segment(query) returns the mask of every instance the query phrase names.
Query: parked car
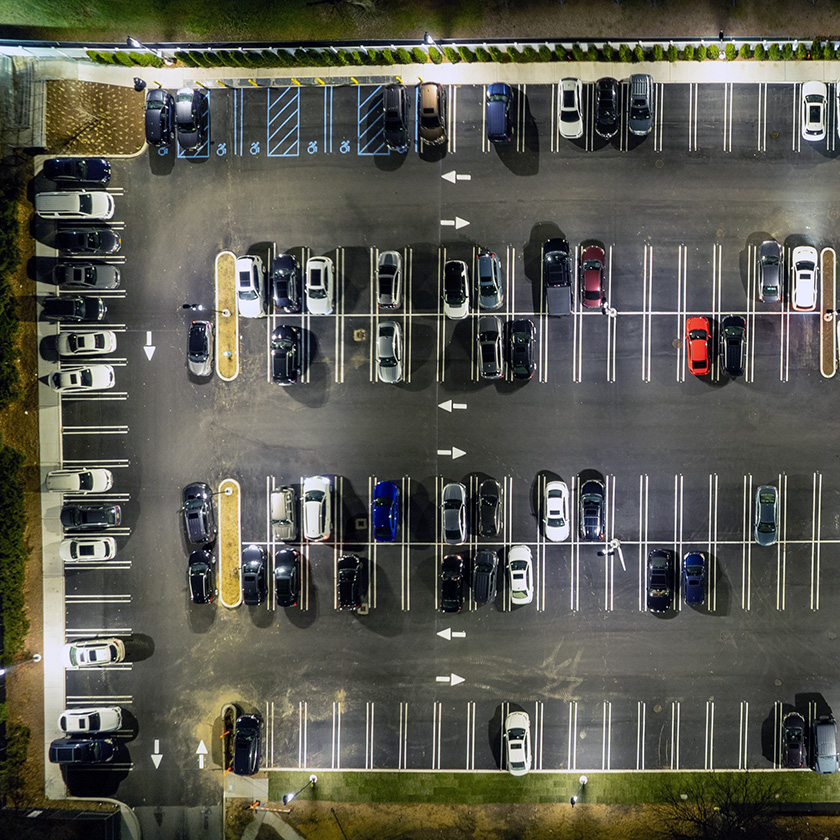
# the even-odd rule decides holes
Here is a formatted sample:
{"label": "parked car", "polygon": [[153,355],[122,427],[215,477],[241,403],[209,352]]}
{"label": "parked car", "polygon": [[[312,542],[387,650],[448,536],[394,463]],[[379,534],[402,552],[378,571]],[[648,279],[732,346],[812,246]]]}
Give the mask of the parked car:
{"label": "parked car", "polygon": [[188,542],[194,544],[203,544],[212,543],[216,538],[217,530],[212,491],[209,485],[203,482],[194,482],[184,487],[182,510],[184,517],[185,529]]}
{"label": "parked car", "polygon": [[106,390],[114,387],[115,381],[115,374],[112,366],[105,364],[95,364],[89,366],[59,371],[51,374],[48,381],[51,388],[58,393],[74,393],[98,390]]}
{"label": "parked car", "polygon": [[755,517],[754,534],[756,542],[762,546],[771,546],[775,544],[778,538],[779,522],[779,497],[777,489],[771,485],[762,485],[757,488],[755,499]]}
{"label": "parked car", "polygon": [[64,738],[53,740],[50,745],[48,754],[49,762],[62,765],[90,765],[111,762],[116,754],[116,741],[112,738]]}
{"label": "parked car", "polygon": [[233,771],[236,775],[245,776],[251,776],[259,772],[262,756],[262,735],[263,721],[260,713],[242,715],[237,718],[234,729],[233,748]]}
{"label": "parked car", "polygon": [[781,302],[782,282],[783,250],[777,241],[771,239],[763,242],[757,249],[758,300],[762,302],[773,303]]}
{"label": "parked car", "polygon": [[517,319],[510,324],[509,335],[509,362],[514,379],[527,380],[531,379],[536,368],[535,354],[536,330],[533,322],[528,319]]}
{"label": "parked car", "polygon": [[188,333],[187,358],[187,364],[189,372],[196,376],[203,377],[213,375],[213,357],[214,339],[213,326],[211,321],[191,321]]}
{"label": "parked car", "polygon": [[652,76],[648,74],[633,74],[630,79],[630,102],[628,127],[631,134],[641,136],[649,134],[653,126],[653,83]]}
{"label": "parked car", "polygon": [[498,536],[501,530],[502,520],[501,487],[495,479],[487,478],[480,484],[478,498],[478,530],[480,537],[493,538]]}
{"label": "parked car", "polygon": [[50,180],[57,182],[90,183],[105,186],[111,181],[111,167],[109,161],[103,158],[91,158],[83,157],[75,158],[69,157],[67,158],[54,158],[46,160],[43,167],[44,175]]}
{"label": "parked car", "polygon": [[291,487],[283,486],[272,491],[270,495],[270,517],[273,540],[289,542],[297,540],[297,503],[295,490]]}
{"label": "parked car", "polygon": [[276,552],[274,560],[274,577],[276,606],[285,608],[292,607],[297,604],[300,592],[300,553],[293,549],[284,547]]}
{"label": "parked car", "polygon": [[564,238],[553,238],[546,241],[543,246],[542,271],[543,284],[545,289],[548,314],[553,317],[569,315],[571,311],[572,269],[569,243]]}
{"label": "parked car", "polygon": [[185,87],[178,90],[175,102],[175,119],[179,146],[185,150],[194,150],[203,144],[207,138],[208,120],[208,97],[204,90]]}
{"label": "parked car", "polygon": [[807,754],[806,725],[804,717],[795,710],[785,715],[783,722],[782,740],[783,764],[787,769],[799,769],[807,766]]}
{"label": "parked car", "polygon": [[393,83],[386,86],[383,92],[383,113],[385,142],[389,149],[399,153],[407,152],[409,144],[408,119],[409,106],[407,89],[403,84]]}
{"label": "parked car", "polygon": [[726,373],[732,376],[737,376],[744,373],[746,361],[746,321],[741,315],[730,315],[723,319],[720,331],[720,356],[723,369]]}
{"label": "parked car", "polygon": [[246,255],[236,258],[235,269],[237,280],[237,290],[238,310],[240,317],[255,318],[260,317],[265,313],[264,292],[264,269],[262,259],[258,256]]}
{"label": "parked car", "polygon": [[465,564],[463,558],[459,555],[448,555],[443,558],[440,570],[440,610],[447,613],[460,612],[463,606],[464,594],[463,595]]}
{"label": "parked car", "polygon": [[383,309],[397,309],[402,303],[402,258],[399,252],[393,251],[384,251],[380,253],[377,266],[377,305]]}
{"label": "parked car", "polygon": [[315,315],[327,315],[333,313],[334,303],[334,267],[333,262],[329,257],[317,256],[309,259],[306,266],[306,275],[305,294],[307,311]]}
{"label": "parked car", "polygon": [[599,479],[589,479],[580,482],[579,493],[579,527],[581,539],[588,541],[596,541],[605,539],[605,513],[606,507],[605,484]]}
{"label": "parked car", "polygon": [[502,272],[500,259],[496,254],[483,249],[479,254],[477,260],[479,303],[480,308],[490,310],[498,310],[503,305],[504,297],[502,285]]}
{"label": "parked car", "polygon": [[275,313],[283,312],[293,314],[300,312],[303,292],[301,270],[297,260],[292,254],[281,254],[272,260],[270,274],[270,284],[272,301]]}
{"label": "parked car", "polygon": [[191,601],[197,604],[208,604],[213,601],[215,594],[214,570],[215,566],[211,551],[204,549],[199,549],[190,553],[187,570],[187,577]]}
{"label": "parked car", "polygon": [[168,145],[175,137],[174,117],[175,105],[174,99],[170,93],[160,88],[147,90],[145,109],[145,133],[147,142],[151,145],[157,147]]}
{"label": "parked car", "polygon": [[113,475],[110,470],[102,468],[70,468],[50,471],[46,477],[46,489],[52,492],[82,494],[107,492],[113,485]]}
{"label": "parked car", "polygon": [[473,599],[477,605],[491,602],[496,598],[499,558],[497,552],[489,549],[481,549],[477,552],[473,567]]}
{"label": "parked car", "polygon": [[372,524],[374,539],[379,542],[392,542],[396,539],[399,523],[399,489],[393,481],[380,481],[374,486],[371,510]]}
{"label": "parked car", "polygon": [[80,289],[84,291],[113,290],[120,286],[121,275],[118,267],[108,264],[99,264],[76,262],[68,262],[66,263],[58,263],[53,270],[53,280],[56,285],[71,289]]}
{"label": "parked car", "polygon": [[801,311],[812,311],[817,307],[819,270],[818,265],[818,255],[816,249],[811,246],[797,246],[792,253],[793,277],[793,286],[791,296],[791,303],[794,310]]}
{"label": "parked car", "polygon": [[99,707],[75,708],[64,710],[58,718],[58,727],[62,732],[72,735],[80,735],[104,732],[112,732],[120,730],[122,726],[122,709],[117,706],[103,706]]}
{"label": "parked car", "polygon": [[656,613],[663,613],[671,608],[673,599],[673,551],[665,549],[654,549],[648,554],[647,575],[647,606],[649,611]]}
{"label": "parked car", "polygon": [[125,655],[125,646],[123,640],[116,638],[103,638],[99,639],[78,640],[63,645],[63,662],[66,667],[89,667],[102,666],[124,661]]}
{"label": "parked car", "polygon": [[379,382],[390,384],[400,383],[403,379],[402,350],[402,338],[400,326],[396,321],[381,321],[378,325],[377,333],[376,354],[377,378]]}
{"label": "parked car", "polygon": [[104,319],[107,309],[103,299],[95,297],[85,297],[77,296],[46,297],[43,302],[42,314],[47,321],[62,322],[100,321]]}
{"label": "parked car", "polygon": [[686,604],[695,605],[701,605],[705,603],[706,589],[707,561],[705,553],[700,552],[690,552],[684,555],[682,566],[682,582],[683,598]]}
{"label": "parked car", "polygon": [[95,221],[112,219],[115,211],[115,204],[113,195],[106,191],[90,191],[82,189],[53,192],[42,192],[35,195],[35,211],[42,218],[54,220],[82,220]]}
{"label": "parked car", "polygon": [[59,355],[104,355],[115,351],[117,346],[116,333],[110,330],[97,330],[88,332],[73,332],[63,331],[57,336],[56,345]]}
{"label": "parked car", "polygon": [[815,772],[822,774],[832,774],[838,772],[838,753],[836,723],[832,715],[822,715],[811,722],[811,759]]}
{"label": "parked car", "polygon": [[307,540],[320,541],[327,540],[330,536],[332,525],[331,498],[331,484],[329,478],[322,476],[310,476],[303,481],[303,508],[304,536]]}
{"label": "parked car", "polygon": [[502,377],[504,372],[502,343],[503,339],[503,331],[501,319],[495,315],[484,315],[479,318],[477,335],[479,374],[484,379],[497,379]]}
{"label": "parked car", "polygon": [[519,776],[527,774],[531,768],[532,760],[530,728],[530,719],[527,713],[520,711],[509,712],[505,719],[504,730],[504,740],[506,747],[506,760],[508,772],[512,775]]}
{"label": "parked car", "polygon": [[569,508],[569,491],[565,482],[556,480],[546,482],[544,491],[543,506],[543,529],[546,539],[554,542],[567,540],[570,535]]}
{"label": "parked car", "polygon": [[265,599],[267,591],[267,561],[265,548],[260,545],[252,544],[245,547],[242,552],[241,573],[243,601],[246,606],[259,606]]}
{"label": "parked car", "polygon": [[507,83],[498,82],[488,85],[486,94],[485,107],[485,113],[487,137],[490,142],[496,144],[506,144],[511,142],[513,135],[513,127],[511,115],[513,100],[513,90]]}
{"label": "parked car", "polygon": [[336,602],[338,610],[346,610],[355,611],[362,607],[362,582],[363,564],[361,559],[354,554],[343,555],[338,561],[337,566],[336,591]]}
{"label": "parked car", "polygon": [[686,320],[686,352],[689,371],[696,376],[708,375],[711,368],[711,332],[709,320],[701,316],[694,316]]}
{"label": "parked car", "polygon": [[618,82],[613,78],[601,78],[596,82],[595,97],[595,132],[604,139],[612,138],[619,130],[618,95]]}
{"label": "parked car", "polygon": [[59,556],[66,563],[85,562],[99,562],[113,559],[117,551],[116,540],[112,537],[76,537],[63,539],[59,546]]}
{"label": "parked car", "polygon": [[443,540],[447,544],[454,545],[466,542],[467,534],[466,511],[466,487],[462,484],[454,482],[444,485],[441,500],[441,516]]}
{"label": "parked car", "polygon": [[802,85],[802,138],[808,141],[816,141],[823,140],[826,134],[827,98],[827,85],[820,81],[808,81]]}
{"label": "parked car", "polygon": [[272,381],[283,386],[298,383],[301,371],[301,338],[299,328],[286,324],[280,324],[273,329],[271,337],[271,361]]}
{"label": "parked car", "polygon": [[120,526],[121,519],[121,506],[113,504],[64,504],[61,510],[60,520],[65,532],[69,533],[102,530]]}
{"label": "parked car", "polygon": [[580,277],[583,306],[590,308],[600,307],[605,298],[605,275],[606,257],[604,249],[598,245],[590,245],[581,249]]}
{"label": "parked car", "polygon": [[513,545],[508,552],[508,569],[510,593],[512,604],[517,605],[526,605],[532,603],[534,591],[532,554],[530,548],[525,545]]}
{"label": "parked car", "polygon": [[458,260],[448,260],[444,266],[443,301],[443,311],[445,316],[454,320],[461,320],[467,316],[469,309],[469,288],[470,282],[468,266],[465,262]]}
{"label": "parked car", "polygon": [[559,101],[559,126],[560,136],[569,139],[576,139],[583,136],[584,130],[582,107],[582,82],[576,78],[563,78],[560,83],[558,95]]}
{"label": "parked car", "polygon": [[61,230],[56,233],[54,243],[57,250],[74,255],[111,255],[119,252],[121,245],[121,237],[114,231],[108,228],[88,228],[86,229],[71,229]]}
{"label": "parked car", "polygon": [[446,92],[443,86],[434,82],[424,82],[419,87],[419,117],[420,137],[422,142],[429,145],[441,145],[446,143]]}

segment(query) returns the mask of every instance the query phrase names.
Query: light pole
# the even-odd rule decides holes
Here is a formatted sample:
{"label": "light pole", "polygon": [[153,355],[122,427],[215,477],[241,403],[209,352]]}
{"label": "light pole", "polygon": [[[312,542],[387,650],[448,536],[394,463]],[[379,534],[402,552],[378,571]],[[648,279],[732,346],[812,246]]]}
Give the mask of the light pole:
{"label": "light pole", "polygon": [[184,310],[187,310],[199,312],[206,311],[220,314],[224,317],[230,317],[231,313],[229,309],[226,308],[221,310],[205,307],[201,304],[197,303],[185,303],[180,307]]}
{"label": "light pole", "polygon": [[587,777],[585,775],[581,775],[579,779],[579,787],[575,795],[572,796],[570,801],[573,808],[576,803],[584,788],[588,781]]}
{"label": "light pole", "polygon": [[37,662],[41,661],[42,657],[40,654],[34,654],[32,657],[19,663],[15,663],[7,666],[0,667],[0,677],[4,677],[7,673],[13,669],[32,662]]}
{"label": "light pole", "polygon": [[284,805],[285,806],[308,787],[313,788],[317,781],[317,775],[312,774],[307,782],[296,792],[284,795],[282,800]]}

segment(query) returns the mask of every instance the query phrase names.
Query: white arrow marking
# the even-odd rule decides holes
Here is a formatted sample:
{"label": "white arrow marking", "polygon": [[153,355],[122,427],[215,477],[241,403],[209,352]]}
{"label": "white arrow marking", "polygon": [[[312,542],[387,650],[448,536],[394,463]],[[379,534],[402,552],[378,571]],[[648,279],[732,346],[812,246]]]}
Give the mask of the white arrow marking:
{"label": "white arrow marking", "polygon": [[436,676],[436,682],[443,683],[447,683],[453,686],[464,682],[464,678],[463,678],[453,673],[448,676]]}
{"label": "white arrow marking", "polygon": [[199,769],[203,769],[205,765],[205,759],[203,754],[199,756]]}
{"label": "white arrow marking", "polygon": [[467,181],[471,180],[471,175],[469,174],[457,174],[456,177],[458,181],[462,181],[466,180]]}
{"label": "white arrow marking", "polygon": [[452,400],[448,400],[439,404],[438,407],[446,411],[451,413],[452,409],[452,404],[453,406]]}
{"label": "white arrow marking", "polygon": [[466,631],[452,631],[451,636],[454,638],[465,638],[467,634],[466,635]]}
{"label": "white arrow marking", "polygon": [[146,344],[143,348],[147,356],[147,360],[151,360],[156,348],[152,343],[152,332],[147,330],[146,337]]}
{"label": "white arrow marking", "polygon": [[456,180],[461,181],[467,181],[471,180],[471,174],[459,174],[454,170],[451,171],[446,173],[441,176],[441,177],[451,183],[455,183]]}
{"label": "white arrow marking", "polygon": [[453,403],[452,406],[455,409],[462,410],[466,410],[467,408],[467,404],[465,403]]}
{"label": "white arrow marking", "polygon": [[154,743],[154,750],[155,754],[160,752],[159,741],[157,738]]}
{"label": "white arrow marking", "polygon": [[153,754],[151,757],[154,763],[156,769],[158,769],[163,756],[160,754]]}
{"label": "white arrow marking", "polygon": [[438,632],[437,635],[447,640],[447,641],[451,640],[451,628],[446,628],[446,629]]}
{"label": "white arrow marking", "polygon": [[152,331],[147,331],[146,336],[146,344],[150,345],[152,342]]}
{"label": "white arrow marking", "polygon": [[203,740],[201,740],[199,745],[196,751],[197,754],[202,755],[202,754],[207,755],[208,751]]}
{"label": "white arrow marking", "polygon": [[450,219],[441,219],[440,223],[442,227],[443,226],[453,226],[457,229],[467,226],[471,223],[457,216],[454,220]]}
{"label": "white arrow marking", "polygon": [[461,457],[466,454],[466,452],[456,447],[452,447],[452,458],[453,460]]}
{"label": "white arrow marking", "polygon": [[445,628],[447,629],[438,632],[437,635],[440,636],[448,641],[454,638],[466,638],[466,631],[452,631],[451,628]]}
{"label": "white arrow marking", "polygon": [[452,455],[452,450],[450,449],[438,449],[437,452],[438,456]]}

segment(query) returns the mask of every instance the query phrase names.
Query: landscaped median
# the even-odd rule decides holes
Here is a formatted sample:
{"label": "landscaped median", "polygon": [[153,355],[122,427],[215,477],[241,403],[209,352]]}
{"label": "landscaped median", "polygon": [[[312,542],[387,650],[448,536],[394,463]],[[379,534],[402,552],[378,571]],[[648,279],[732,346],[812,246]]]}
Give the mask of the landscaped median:
{"label": "landscaped median", "polygon": [[821,342],[821,372],[824,377],[829,378],[835,376],[837,364],[836,326],[838,321],[836,310],[836,254],[833,248],[827,247],[822,250],[820,255],[821,265],[821,288],[822,316],[820,324]]}
{"label": "landscaped median", "polygon": [[227,382],[237,378],[239,371],[239,363],[238,344],[239,340],[238,325],[238,314],[236,298],[235,255],[229,251],[222,251],[217,256],[215,262],[215,315],[216,337],[216,370],[219,377]]}
{"label": "landscaped median", "polygon": [[229,607],[237,607],[241,601],[240,554],[240,509],[241,491],[238,482],[233,479],[225,479],[219,486],[218,504],[219,526],[218,542],[219,546],[219,582],[220,600],[223,605]]}

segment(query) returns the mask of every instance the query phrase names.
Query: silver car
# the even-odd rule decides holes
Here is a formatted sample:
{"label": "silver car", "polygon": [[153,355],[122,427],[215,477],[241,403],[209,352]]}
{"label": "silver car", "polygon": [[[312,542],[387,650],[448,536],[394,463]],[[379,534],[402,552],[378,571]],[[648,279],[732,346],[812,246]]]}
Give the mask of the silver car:
{"label": "silver car", "polygon": [[377,271],[377,304],[384,309],[396,309],[401,305],[402,293],[402,258],[398,251],[383,251],[379,257]]}
{"label": "silver car", "polygon": [[54,282],[58,285],[68,289],[97,290],[109,290],[118,288],[120,284],[120,270],[114,266],[106,264],[79,263],[61,263],[54,267]]}
{"label": "silver car", "polygon": [[466,501],[467,497],[465,485],[459,483],[447,483],[443,489],[441,507],[441,518],[444,543],[454,545],[464,543],[467,538],[466,511]]}
{"label": "silver car", "polygon": [[479,363],[479,371],[482,378],[487,379],[497,379],[502,377],[503,371],[502,326],[500,318],[494,315],[484,315],[479,319],[477,336]]}
{"label": "silver car", "polygon": [[297,537],[296,493],[292,487],[283,486],[271,492],[270,499],[270,516],[273,539],[277,541],[294,541]]}
{"label": "silver car", "polygon": [[777,489],[771,485],[764,485],[757,488],[755,500],[755,519],[754,534],[756,542],[762,546],[771,546],[776,543],[778,537],[779,521],[779,499]]}
{"label": "silver car", "polygon": [[765,241],[757,248],[758,301],[768,303],[775,303],[781,301],[783,253],[780,244],[771,238]]}
{"label": "silver car", "polygon": [[188,333],[187,363],[188,369],[193,375],[202,377],[211,375],[213,371],[213,324],[208,321],[192,321]]}
{"label": "silver car", "polygon": [[402,341],[400,327],[398,323],[391,321],[385,321],[379,323],[377,337],[377,375],[378,381],[390,384],[395,384],[401,382],[403,377],[402,356]]}
{"label": "silver car", "polygon": [[502,287],[502,272],[499,257],[494,253],[483,251],[478,255],[478,280],[479,304],[482,309],[497,310],[502,306],[504,298]]}

